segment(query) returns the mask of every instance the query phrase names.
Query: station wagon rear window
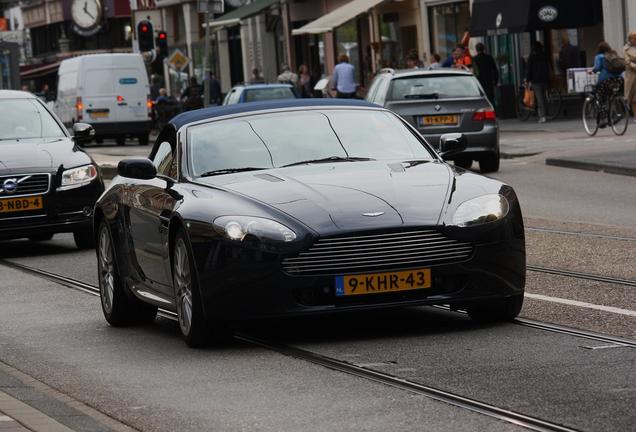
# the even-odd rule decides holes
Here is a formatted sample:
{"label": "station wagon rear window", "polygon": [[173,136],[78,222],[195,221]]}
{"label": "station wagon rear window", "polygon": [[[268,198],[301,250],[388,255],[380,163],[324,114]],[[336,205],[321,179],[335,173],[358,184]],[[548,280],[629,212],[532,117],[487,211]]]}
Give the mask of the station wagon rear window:
{"label": "station wagon rear window", "polygon": [[401,100],[418,99],[422,100],[431,99],[460,98],[470,98],[483,96],[481,92],[475,77],[466,75],[429,75],[427,76],[415,76],[393,79],[391,86],[389,100]]}

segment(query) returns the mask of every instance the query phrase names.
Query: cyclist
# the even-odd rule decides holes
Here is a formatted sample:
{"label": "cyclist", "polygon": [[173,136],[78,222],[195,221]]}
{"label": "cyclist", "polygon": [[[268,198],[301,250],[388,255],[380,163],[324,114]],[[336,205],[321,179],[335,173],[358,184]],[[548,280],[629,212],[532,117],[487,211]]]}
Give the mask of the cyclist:
{"label": "cyclist", "polygon": [[610,70],[610,66],[608,61],[608,57],[617,55],[608,43],[603,41],[599,43],[594,61],[594,65],[593,72],[599,73],[596,89],[596,94],[600,104],[600,113],[602,121],[600,127],[604,127],[607,125],[608,109],[608,102],[614,88],[623,86],[623,79],[620,74],[623,72]]}

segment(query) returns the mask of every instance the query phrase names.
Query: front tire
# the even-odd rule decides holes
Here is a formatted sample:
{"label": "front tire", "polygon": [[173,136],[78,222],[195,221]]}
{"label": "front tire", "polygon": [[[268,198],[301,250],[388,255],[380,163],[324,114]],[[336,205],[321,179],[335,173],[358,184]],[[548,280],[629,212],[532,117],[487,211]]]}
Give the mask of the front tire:
{"label": "front tire", "polygon": [[117,136],[116,139],[116,144],[119,146],[124,146],[125,144],[126,139],[125,136]]}
{"label": "front tire", "polygon": [[514,320],[519,314],[523,306],[524,294],[518,294],[513,296],[500,299],[481,301],[472,303],[466,306],[466,310],[469,316],[475,321],[484,323],[493,322],[508,322]]}
{"label": "front tire", "polygon": [[125,287],[119,274],[116,257],[110,232],[106,222],[102,221],[98,232],[97,249],[99,286],[101,303],[104,316],[109,324],[116,327],[149,322],[155,319],[157,312],[157,307],[140,301]]}
{"label": "front tire", "polygon": [[94,235],[92,230],[89,226],[88,228],[84,228],[73,232],[73,236],[76,247],[81,250],[86,249],[95,249],[95,242]]}
{"label": "front tire", "polygon": [[480,156],[479,163],[481,173],[488,173],[497,172],[500,167],[500,156],[498,152],[494,154],[488,154],[481,157]]}
{"label": "front tire", "polygon": [[149,143],[149,134],[145,133],[147,134],[142,134],[138,136],[138,141],[140,146],[147,146]]}
{"label": "front tire", "polygon": [[589,136],[593,136],[597,133],[599,128],[600,112],[599,106],[596,98],[588,97],[584,102],[582,112],[582,119],[585,131]]}
{"label": "front tire", "polygon": [[614,95],[609,102],[609,120],[612,129],[616,136],[620,136],[624,135],[628,127],[629,122],[632,120],[625,100],[622,95]]}
{"label": "front tire", "polygon": [[201,296],[198,283],[198,278],[189,241],[184,231],[180,230],[176,235],[174,244],[172,264],[173,282],[178,320],[182,336],[187,345],[194,348],[206,346],[218,341],[227,335],[227,330],[219,323],[214,323],[206,317],[203,309]]}

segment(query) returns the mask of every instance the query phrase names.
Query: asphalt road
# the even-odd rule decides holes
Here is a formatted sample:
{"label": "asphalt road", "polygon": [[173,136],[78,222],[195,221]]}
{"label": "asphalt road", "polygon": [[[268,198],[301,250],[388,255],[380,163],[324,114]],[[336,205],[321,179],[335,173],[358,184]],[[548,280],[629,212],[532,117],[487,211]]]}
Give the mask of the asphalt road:
{"label": "asphalt road", "polygon": [[[205,350],[190,350],[182,343],[174,322],[160,318],[150,325],[116,330],[104,322],[97,298],[7,267],[0,267],[0,362],[9,364],[129,425],[144,431],[267,430],[517,430],[513,425],[402,390],[348,375],[237,341]],[[407,310],[245,324],[241,331],[391,374],[581,430],[631,430],[636,422],[636,349],[515,325],[475,325],[464,315],[431,308],[413,308]],[[545,166],[540,157],[506,160],[496,177],[514,185],[520,197],[527,223],[528,265],[636,280],[636,191],[634,178]],[[625,337],[636,338],[636,287],[530,271],[522,316]],[[96,284],[96,266],[94,252],[76,250],[69,235],[61,235],[46,243],[4,242],[0,257]]]}

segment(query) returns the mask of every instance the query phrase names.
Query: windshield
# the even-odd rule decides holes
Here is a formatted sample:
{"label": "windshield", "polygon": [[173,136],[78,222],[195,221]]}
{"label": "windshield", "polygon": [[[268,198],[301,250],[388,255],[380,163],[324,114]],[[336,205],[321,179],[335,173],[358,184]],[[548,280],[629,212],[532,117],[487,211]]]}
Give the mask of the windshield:
{"label": "windshield", "polygon": [[245,102],[250,102],[267,100],[284,99],[291,99],[296,98],[291,88],[287,87],[275,87],[271,88],[245,89]]}
{"label": "windshield", "polygon": [[197,176],[211,171],[247,168],[275,168],[300,162],[334,158],[362,158],[391,160],[434,159],[426,147],[394,114],[383,111],[343,110],[329,110],[260,115],[194,126],[188,129],[188,138],[190,158],[193,174]]}
{"label": "windshield", "polygon": [[44,107],[35,99],[4,99],[0,101],[0,131],[0,140],[6,140],[36,138],[58,138],[65,137],[63,130]]}
{"label": "windshield", "polygon": [[390,94],[390,100],[422,99],[464,98],[477,97],[483,96],[482,95],[476,80],[473,76],[463,75],[443,75],[441,76],[420,76],[397,79],[393,80]]}

